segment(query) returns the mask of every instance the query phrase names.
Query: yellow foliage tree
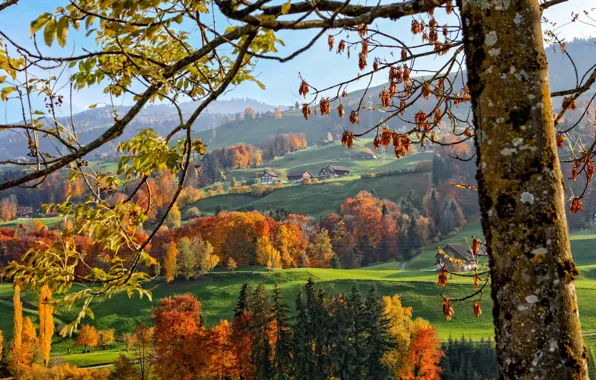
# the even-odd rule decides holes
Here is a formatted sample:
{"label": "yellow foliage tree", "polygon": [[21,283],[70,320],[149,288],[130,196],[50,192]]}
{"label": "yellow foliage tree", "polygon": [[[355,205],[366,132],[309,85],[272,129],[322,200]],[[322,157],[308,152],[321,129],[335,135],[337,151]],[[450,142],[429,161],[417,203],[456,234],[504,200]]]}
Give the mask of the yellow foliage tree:
{"label": "yellow foliage tree", "polygon": [[3,356],[4,340],[3,334],[1,329],[0,331],[0,361],[2,361]]}
{"label": "yellow foliage tree", "polygon": [[385,296],[383,299],[385,306],[385,313],[386,317],[389,321],[389,332],[396,343],[395,348],[384,355],[383,360],[392,373],[394,379],[404,379],[408,374],[409,367],[408,356],[411,338],[412,323],[412,307],[403,307],[399,295],[395,295],[391,297]]}
{"label": "yellow foliage tree", "polygon": [[61,379],[84,380],[106,380],[110,379],[110,370],[107,368],[92,369],[84,368],[78,368],[77,366],[66,363],[61,364],[48,368],[35,363],[27,374],[27,378],[34,379]]}
{"label": "yellow foliage tree", "polygon": [[17,284],[14,289],[13,301],[14,313],[13,341],[13,349],[20,349],[22,342],[23,317],[22,316],[22,302],[20,299],[20,286]]}
{"label": "yellow foliage tree", "polygon": [[175,242],[171,242],[167,248],[165,260],[164,265],[166,277],[166,282],[171,282],[174,280],[177,266],[177,260],[178,250]]}
{"label": "yellow foliage tree", "polygon": [[101,330],[97,332],[98,342],[99,345],[105,350],[106,346],[107,346],[115,342],[115,330],[116,329],[112,328],[111,329]]}
{"label": "yellow foliage tree", "polygon": [[54,307],[52,303],[52,293],[48,286],[44,285],[40,291],[38,311],[39,311],[39,337],[38,341],[40,352],[43,358],[43,361],[46,366],[49,364],[49,360],[52,340],[54,333],[54,324],[53,317]]}
{"label": "yellow foliage tree", "polygon": [[166,225],[171,228],[179,228],[181,224],[181,214],[178,206],[175,202],[168,214],[166,220]]}
{"label": "yellow foliage tree", "polygon": [[257,239],[257,262],[262,265],[264,265],[270,270],[276,269],[282,267],[281,256],[279,251],[273,247],[268,237],[263,237]]}

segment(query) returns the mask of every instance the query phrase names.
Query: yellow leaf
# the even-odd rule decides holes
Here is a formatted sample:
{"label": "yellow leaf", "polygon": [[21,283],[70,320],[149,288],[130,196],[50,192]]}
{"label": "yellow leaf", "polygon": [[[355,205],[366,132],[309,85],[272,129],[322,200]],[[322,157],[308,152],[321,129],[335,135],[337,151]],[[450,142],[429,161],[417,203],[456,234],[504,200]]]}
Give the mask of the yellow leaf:
{"label": "yellow leaf", "polygon": [[3,101],[7,101],[8,99],[8,95],[12,92],[16,90],[16,88],[14,87],[6,87],[2,89],[0,93],[0,99]]}
{"label": "yellow leaf", "polygon": [[42,28],[52,17],[53,16],[49,13],[45,13],[41,15],[38,18],[31,22],[30,27],[30,31],[31,35],[32,35]]}
{"label": "yellow leaf", "polygon": [[56,23],[54,19],[51,19],[46,25],[44,29],[44,41],[46,45],[51,47],[54,39],[56,36]]}
{"label": "yellow leaf", "polygon": [[256,81],[256,82],[261,89],[264,90],[265,90],[265,86],[262,82],[258,81]]}
{"label": "yellow leaf", "polygon": [[284,15],[288,13],[290,9],[291,5],[291,0],[288,1],[288,2],[282,5],[281,11],[282,15]]}
{"label": "yellow leaf", "polygon": [[68,20],[66,17],[62,17],[58,22],[56,27],[57,37],[58,42],[61,47],[64,47],[66,44],[66,40],[68,33]]}

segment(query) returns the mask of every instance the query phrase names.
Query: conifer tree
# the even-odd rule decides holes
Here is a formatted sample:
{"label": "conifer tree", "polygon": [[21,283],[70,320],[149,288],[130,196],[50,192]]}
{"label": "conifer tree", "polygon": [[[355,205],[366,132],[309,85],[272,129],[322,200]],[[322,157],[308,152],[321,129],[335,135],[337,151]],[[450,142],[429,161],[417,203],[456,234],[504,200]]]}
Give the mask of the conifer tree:
{"label": "conifer tree", "polygon": [[339,294],[335,299],[333,303],[333,327],[331,331],[332,345],[334,348],[331,353],[330,358],[335,369],[335,377],[347,380],[356,378],[354,375],[357,360],[356,354],[353,343],[354,321],[353,315],[350,311],[348,301],[343,294]]}
{"label": "conifer tree", "polygon": [[235,318],[241,316],[244,310],[251,312],[250,311],[251,297],[252,289],[251,285],[247,283],[244,283],[240,291],[239,297],[234,310]]}
{"label": "conifer tree", "polygon": [[277,282],[276,283],[273,292],[273,298],[272,313],[275,324],[275,340],[274,361],[273,366],[275,379],[288,379],[293,378],[292,339],[292,331],[289,325],[289,308],[286,304],[282,293]]}
{"label": "conifer tree", "polygon": [[298,380],[310,380],[310,374],[314,372],[314,369],[312,357],[312,346],[310,326],[308,311],[303,299],[303,294],[301,290],[298,294],[296,301],[296,314],[294,326],[294,337],[293,337],[295,377]]}
{"label": "conifer tree", "polygon": [[250,307],[253,320],[252,330],[254,335],[252,349],[252,360],[256,368],[255,378],[259,379],[271,379],[273,372],[271,360],[270,330],[271,316],[271,308],[265,288],[261,281],[255,290],[252,298]]}
{"label": "conifer tree", "polygon": [[384,379],[389,377],[390,372],[382,360],[386,352],[394,347],[394,343],[389,332],[389,321],[384,312],[384,305],[382,300],[379,296],[375,285],[372,285],[369,294],[367,295],[365,303],[366,307],[366,318],[364,319],[366,327],[366,349],[368,356],[366,363],[368,367],[366,372],[369,378],[374,379]]}
{"label": "conifer tree", "polygon": [[363,378],[366,373],[366,362],[368,359],[368,354],[366,350],[366,323],[365,319],[367,318],[364,300],[357,286],[353,284],[348,300],[349,310],[353,324],[351,327],[351,338],[352,346],[356,356],[355,359],[353,373],[355,377],[353,378]]}

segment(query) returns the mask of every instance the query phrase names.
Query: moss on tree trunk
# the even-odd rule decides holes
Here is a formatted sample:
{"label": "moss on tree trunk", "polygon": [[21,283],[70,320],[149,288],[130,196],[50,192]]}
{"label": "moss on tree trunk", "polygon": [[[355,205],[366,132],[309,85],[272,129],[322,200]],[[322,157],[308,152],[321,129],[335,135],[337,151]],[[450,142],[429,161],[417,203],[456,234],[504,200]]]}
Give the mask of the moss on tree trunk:
{"label": "moss on tree trunk", "polygon": [[578,273],[572,259],[566,222],[562,176],[555,143],[555,135],[545,53],[540,22],[541,11],[537,0],[460,0],[463,19],[468,82],[473,104],[478,171],[477,175],[483,227],[489,255],[497,354],[502,376],[509,379],[588,379],[586,356],[581,332],[574,279]]}

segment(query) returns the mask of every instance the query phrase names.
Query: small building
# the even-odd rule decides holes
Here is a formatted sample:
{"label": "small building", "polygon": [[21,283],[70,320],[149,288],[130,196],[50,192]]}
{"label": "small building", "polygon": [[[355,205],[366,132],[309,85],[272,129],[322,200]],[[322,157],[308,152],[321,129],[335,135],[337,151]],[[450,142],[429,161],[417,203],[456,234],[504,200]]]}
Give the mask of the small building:
{"label": "small building", "polygon": [[363,159],[361,160],[368,159],[377,159],[377,156],[372,153],[373,152],[362,151],[358,153],[357,153],[354,155],[353,156],[354,159]]}
{"label": "small building", "polygon": [[311,178],[313,177],[309,170],[295,170],[287,174],[288,181],[293,182],[300,182],[307,178]]}
{"label": "small building", "polygon": [[334,134],[332,140],[334,142],[341,142],[342,140],[342,135],[341,133],[339,134]]}
{"label": "small building", "polygon": [[33,208],[31,207],[17,207],[17,211],[16,216],[17,219],[31,219],[33,215]]}
{"label": "small building", "polygon": [[266,185],[268,185],[276,183],[280,181],[279,176],[278,174],[272,171],[268,170],[264,171],[259,177],[261,184]]}
{"label": "small building", "polygon": [[436,255],[436,266],[438,270],[444,265],[447,270],[451,272],[459,272],[472,271],[477,267],[475,258],[471,251],[464,245],[460,244],[448,244],[442,249],[448,256],[457,261],[449,261],[445,255],[438,253]]}
{"label": "small building", "polygon": [[336,166],[330,165],[320,170],[319,174],[319,178],[320,177],[324,179],[344,177],[350,174],[350,169],[347,168],[342,166]]}

